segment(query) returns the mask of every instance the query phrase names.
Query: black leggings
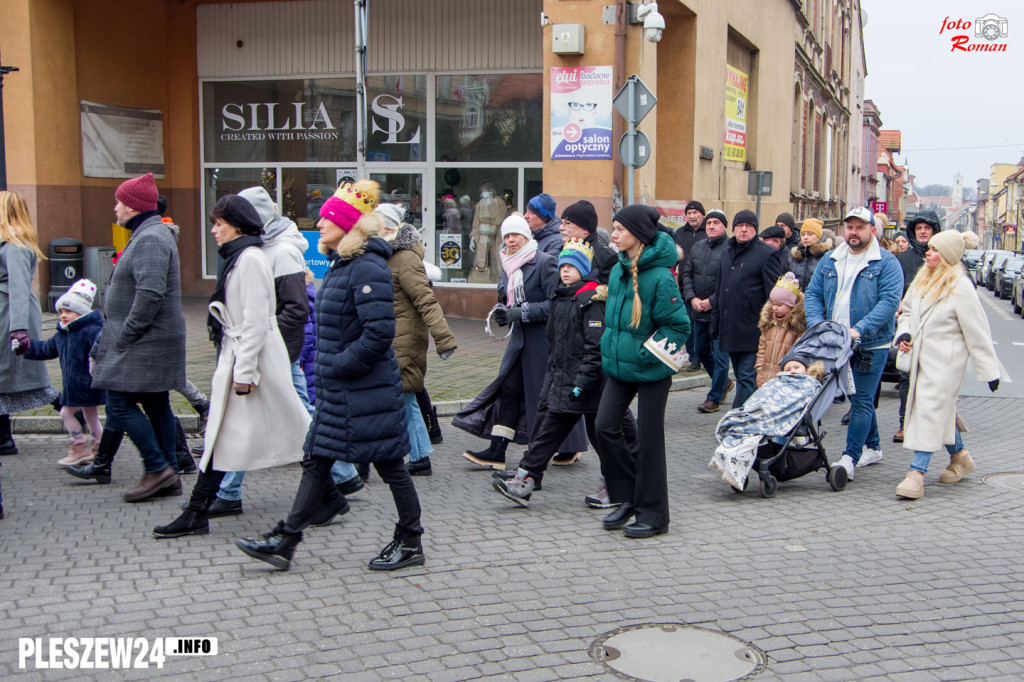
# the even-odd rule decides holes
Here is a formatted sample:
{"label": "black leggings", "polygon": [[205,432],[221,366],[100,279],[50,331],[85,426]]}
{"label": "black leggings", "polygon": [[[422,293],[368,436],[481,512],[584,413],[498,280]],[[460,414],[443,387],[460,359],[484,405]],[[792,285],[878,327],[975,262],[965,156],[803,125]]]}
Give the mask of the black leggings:
{"label": "black leggings", "polygon": [[[608,492],[612,502],[634,504],[637,522],[649,524],[655,528],[666,528],[669,523],[669,514],[664,425],[665,412],[671,377],[652,382],[628,383],[608,376],[595,421],[598,450]],[[634,397],[638,396],[638,451],[634,460],[623,429],[623,419]]]}
{"label": "black leggings", "polygon": [[[330,473],[335,459],[308,455],[302,462],[303,473],[292,509],[285,524],[285,532],[290,533],[299,533],[325,508],[339,507],[344,499],[334,483]],[[404,539],[416,539],[424,532],[420,523],[421,509],[414,483],[402,457],[381,462],[375,462],[374,466],[383,481],[389,485],[399,517],[395,531],[395,536]]]}

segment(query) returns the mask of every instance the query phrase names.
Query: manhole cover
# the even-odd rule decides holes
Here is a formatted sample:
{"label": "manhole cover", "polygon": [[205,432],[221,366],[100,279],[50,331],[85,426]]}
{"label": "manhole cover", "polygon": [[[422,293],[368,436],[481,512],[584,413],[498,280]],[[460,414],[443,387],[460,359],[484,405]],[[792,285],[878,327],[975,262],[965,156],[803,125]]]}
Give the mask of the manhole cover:
{"label": "manhole cover", "polygon": [[727,634],[703,628],[681,624],[647,624],[620,628],[599,637],[590,647],[590,655],[620,677],[645,682],[724,682],[749,678],[765,669],[765,655],[756,647]]}
{"label": "manhole cover", "polygon": [[1001,490],[1017,492],[1024,492],[1024,473],[1014,472],[1008,473],[999,473],[986,475],[981,478],[982,482],[990,486]]}

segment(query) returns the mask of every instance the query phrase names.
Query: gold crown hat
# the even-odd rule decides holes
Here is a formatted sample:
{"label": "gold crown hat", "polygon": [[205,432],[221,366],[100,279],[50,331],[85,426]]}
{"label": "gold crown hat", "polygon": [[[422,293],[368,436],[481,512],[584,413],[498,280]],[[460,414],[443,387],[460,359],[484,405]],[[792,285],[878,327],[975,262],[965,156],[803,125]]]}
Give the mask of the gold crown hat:
{"label": "gold crown hat", "polygon": [[799,282],[793,272],[787,272],[778,279],[770,294],[770,300],[780,303],[784,303],[793,307],[801,299],[803,295],[800,289]]}
{"label": "gold crown hat", "polygon": [[587,277],[591,270],[594,253],[592,246],[583,240],[576,238],[571,238],[565,244],[559,254],[558,261],[559,268],[564,264],[569,264],[575,267],[580,273],[582,277]]}
{"label": "gold crown hat", "polygon": [[347,231],[351,229],[362,216],[371,214],[378,204],[380,193],[379,184],[375,181],[367,179],[361,179],[353,183],[345,183],[340,186],[332,197],[327,200],[320,209],[320,217],[325,218]]}

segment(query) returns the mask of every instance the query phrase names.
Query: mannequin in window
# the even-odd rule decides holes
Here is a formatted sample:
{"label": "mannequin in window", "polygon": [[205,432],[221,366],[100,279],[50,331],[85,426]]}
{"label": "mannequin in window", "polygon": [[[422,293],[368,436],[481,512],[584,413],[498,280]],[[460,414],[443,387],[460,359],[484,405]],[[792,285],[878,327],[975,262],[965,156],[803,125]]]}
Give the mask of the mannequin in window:
{"label": "mannequin in window", "polygon": [[502,222],[508,213],[503,199],[496,195],[493,184],[486,182],[480,186],[480,199],[476,206],[471,237],[471,248],[474,252],[474,264],[467,280],[472,283],[497,283],[501,268],[496,251],[501,244],[498,234]]}

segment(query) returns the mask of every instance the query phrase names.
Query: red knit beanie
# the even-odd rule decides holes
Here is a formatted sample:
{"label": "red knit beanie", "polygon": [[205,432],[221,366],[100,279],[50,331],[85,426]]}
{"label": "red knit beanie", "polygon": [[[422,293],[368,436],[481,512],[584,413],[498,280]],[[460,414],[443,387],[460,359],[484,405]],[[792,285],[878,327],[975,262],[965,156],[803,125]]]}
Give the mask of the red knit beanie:
{"label": "red knit beanie", "polygon": [[142,176],[130,179],[122,183],[115,192],[115,198],[127,207],[140,212],[153,211],[157,210],[158,193],[153,173],[148,173]]}

